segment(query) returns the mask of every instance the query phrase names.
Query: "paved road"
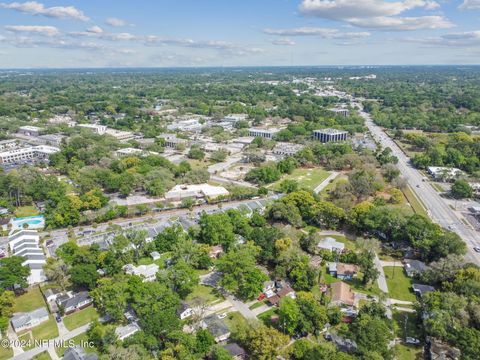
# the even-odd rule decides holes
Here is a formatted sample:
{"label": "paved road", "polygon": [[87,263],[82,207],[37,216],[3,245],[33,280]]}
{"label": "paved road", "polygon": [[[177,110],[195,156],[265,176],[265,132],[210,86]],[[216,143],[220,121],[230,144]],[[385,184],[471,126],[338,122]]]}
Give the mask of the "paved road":
{"label": "paved road", "polygon": [[480,254],[474,251],[472,247],[480,246],[480,234],[465,224],[456,212],[455,213],[440,196],[438,192],[433,188],[429,182],[422,182],[424,176],[410,165],[410,160],[394,141],[386,135],[382,128],[374,124],[369,114],[362,111],[360,114],[366,121],[366,125],[376,140],[379,141],[384,148],[389,147],[393,153],[399,160],[397,165],[401,172],[416,195],[426,207],[429,215],[433,220],[447,230],[450,226],[467,244],[468,251],[466,256],[466,260],[480,265]]}
{"label": "paved road", "polygon": [[235,298],[231,295],[227,295],[226,297],[227,299],[238,312],[240,312],[243,317],[247,319],[251,319],[258,320],[255,314],[252,310],[249,309],[248,305],[240,301],[233,299]]}
{"label": "paved road", "polygon": [[334,179],[340,174],[337,172],[332,172],[325,180],[314,189],[314,192],[318,194],[320,192]]}
{"label": "paved road", "polygon": [[77,328],[71,331],[64,335],[58,337],[50,341],[51,346],[39,347],[34,348],[30,350],[24,352],[11,358],[11,360],[30,360],[35,356],[47,350],[52,347],[54,342],[59,343],[64,342],[87,331],[90,325],[88,324]]}

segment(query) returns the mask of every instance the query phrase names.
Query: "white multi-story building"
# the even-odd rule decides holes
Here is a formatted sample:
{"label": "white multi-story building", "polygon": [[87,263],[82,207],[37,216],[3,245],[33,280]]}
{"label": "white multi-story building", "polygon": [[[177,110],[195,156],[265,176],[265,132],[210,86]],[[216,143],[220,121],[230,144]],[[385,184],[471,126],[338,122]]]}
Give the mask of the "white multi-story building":
{"label": "white multi-story building", "polygon": [[248,118],[248,114],[230,114],[224,117],[224,121],[232,123],[237,123],[237,122],[246,120]]}
{"label": "white multi-story building", "polygon": [[6,140],[0,141],[0,151],[9,150],[14,149],[19,146],[19,141],[15,139],[9,139],[11,140]]}
{"label": "white multi-story building", "polygon": [[346,108],[331,108],[333,109],[329,109],[329,110],[337,115],[342,115],[340,116],[348,117],[349,115],[349,110]]}
{"label": "white multi-story building", "polygon": [[157,137],[164,139],[165,141],[164,146],[169,148],[173,148],[175,149],[180,145],[182,145],[187,146],[189,142],[185,139],[178,138],[175,134],[162,134]]}
{"label": "white multi-story building", "polygon": [[276,128],[250,128],[249,131],[249,136],[256,137],[261,137],[263,138],[272,139],[276,133],[277,134],[280,130],[281,129]]}
{"label": "white multi-story building", "polygon": [[95,124],[77,124],[78,127],[89,129],[91,130],[99,135],[103,135],[105,134],[107,130],[107,126]]}
{"label": "white multi-story building", "polygon": [[340,130],[327,128],[328,129],[314,130],[313,133],[313,138],[322,142],[322,143],[346,141],[348,137],[348,133],[349,132]]}
{"label": "white multi-story building", "polygon": [[105,134],[115,137],[117,140],[122,141],[126,141],[130,140],[134,138],[134,134],[132,132],[124,131],[113,129],[107,128],[105,132]]}
{"label": "white multi-story building", "polygon": [[48,159],[50,155],[61,150],[57,147],[42,145],[36,146],[28,147],[1,152],[0,153],[0,163],[5,164],[12,164],[28,160],[35,159]]}
{"label": "white multi-story building", "polygon": [[46,264],[46,258],[43,251],[39,245],[39,235],[37,231],[29,230],[21,230],[9,236],[9,247],[11,255],[23,257],[26,260],[21,264],[24,266],[28,266],[31,271],[30,275],[27,280],[28,284],[31,285],[43,282],[47,279],[46,278],[42,267]]}
{"label": "white multi-story building", "polygon": [[44,130],[45,129],[38,127],[34,126],[30,126],[26,125],[28,126],[23,126],[18,129],[18,133],[29,136],[39,136]]}

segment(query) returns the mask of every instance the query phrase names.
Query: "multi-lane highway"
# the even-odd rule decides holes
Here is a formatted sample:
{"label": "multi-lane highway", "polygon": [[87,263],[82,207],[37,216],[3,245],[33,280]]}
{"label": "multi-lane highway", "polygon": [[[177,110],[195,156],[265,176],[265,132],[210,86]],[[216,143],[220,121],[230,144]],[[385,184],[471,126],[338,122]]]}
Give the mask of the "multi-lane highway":
{"label": "multi-lane highway", "polygon": [[475,252],[473,248],[480,246],[480,234],[464,223],[460,217],[461,215],[452,210],[428,181],[423,181],[424,176],[410,165],[410,160],[400,148],[390,137],[386,135],[382,128],[374,124],[369,114],[362,111],[360,114],[365,120],[366,125],[375,139],[385,148],[388,147],[392,149],[393,154],[399,159],[398,166],[402,174],[406,179],[408,184],[427,209],[428,213],[433,220],[444,228],[456,232],[465,242],[468,248],[468,252],[466,256],[466,260],[480,265],[480,254]]}

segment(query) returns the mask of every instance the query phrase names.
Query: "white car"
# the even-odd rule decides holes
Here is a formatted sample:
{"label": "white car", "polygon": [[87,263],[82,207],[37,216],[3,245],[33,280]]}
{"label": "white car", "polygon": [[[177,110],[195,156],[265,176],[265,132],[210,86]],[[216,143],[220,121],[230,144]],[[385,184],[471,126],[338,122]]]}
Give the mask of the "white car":
{"label": "white car", "polygon": [[218,314],[218,318],[221,319],[223,319],[227,317],[227,313],[221,313],[223,314]]}
{"label": "white car", "polygon": [[420,344],[420,340],[412,337],[406,337],[405,343],[406,342],[408,344],[412,344],[416,345]]}

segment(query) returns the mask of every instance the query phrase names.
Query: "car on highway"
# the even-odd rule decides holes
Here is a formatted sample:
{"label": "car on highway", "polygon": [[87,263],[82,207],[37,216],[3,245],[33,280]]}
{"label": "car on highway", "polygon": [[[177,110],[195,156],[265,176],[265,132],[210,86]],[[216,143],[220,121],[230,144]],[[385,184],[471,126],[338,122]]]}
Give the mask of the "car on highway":
{"label": "car on highway", "polygon": [[480,247],[475,247],[473,248],[475,252],[480,253]]}

